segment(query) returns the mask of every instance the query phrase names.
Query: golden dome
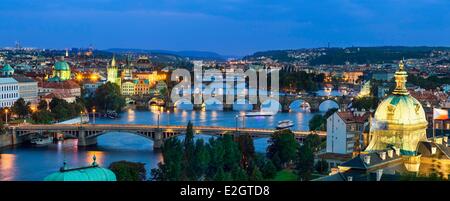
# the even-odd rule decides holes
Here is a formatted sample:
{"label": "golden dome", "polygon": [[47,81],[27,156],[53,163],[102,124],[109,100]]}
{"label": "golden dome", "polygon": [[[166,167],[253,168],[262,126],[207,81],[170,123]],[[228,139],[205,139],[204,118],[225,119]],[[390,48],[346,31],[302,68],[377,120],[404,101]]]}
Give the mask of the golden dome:
{"label": "golden dome", "polygon": [[375,113],[375,119],[379,122],[385,122],[392,126],[395,125],[404,126],[409,125],[413,125],[422,127],[427,125],[427,121],[425,115],[424,109],[423,109],[421,104],[418,100],[411,96],[406,88],[407,74],[404,70],[404,65],[402,60],[399,65],[399,68],[394,77],[395,77],[396,87],[391,95],[389,96],[380,103]]}
{"label": "golden dome", "polygon": [[378,122],[384,122],[391,126],[397,125],[402,126],[412,125],[419,126],[426,126],[427,122],[424,110],[421,105],[419,101],[410,95],[396,95],[394,94],[389,96],[380,103],[375,113],[375,120]]}
{"label": "golden dome", "polygon": [[426,133],[427,122],[424,110],[421,104],[418,100],[411,96],[406,88],[407,73],[404,70],[403,60],[399,65],[399,69],[395,74],[396,87],[391,95],[382,101],[377,108],[374,117],[374,123],[371,122],[371,129],[370,134],[372,137],[370,142],[365,151],[380,151],[392,146],[399,148],[402,155],[414,156],[417,155],[417,146],[419,142],[427,140]]}

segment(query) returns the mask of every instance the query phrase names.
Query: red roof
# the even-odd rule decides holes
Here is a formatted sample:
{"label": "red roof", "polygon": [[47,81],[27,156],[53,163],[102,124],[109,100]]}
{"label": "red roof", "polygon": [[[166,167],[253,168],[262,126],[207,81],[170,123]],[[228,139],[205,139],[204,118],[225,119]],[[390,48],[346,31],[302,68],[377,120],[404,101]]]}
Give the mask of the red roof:
{"label": "red roof", "polygon": [[43,98],[46,99],[50,99],[57,98],[61,99],[75,97],[71,95],[71,94],[63,92],[59,92],[61,93],[50,93],[44,96]]}
{"label": "red roof", "polygon": [[341,119],[342,119],[347,123],[365,123],[368,119],[370,115],[370,112],[365,112],[365,113],[360,115],[355,113],[360,113],[358,112],[347,111],[343,112],[337,112],[337,113]]}
{"label": "red roof", "polygon": [[58,82],[50,82],[42,81],[38,82],[38,86],[44,88],[62,89],[71,89],[80,88],[80,86],[75,82],[71,80],[66,80],[68,81]]}

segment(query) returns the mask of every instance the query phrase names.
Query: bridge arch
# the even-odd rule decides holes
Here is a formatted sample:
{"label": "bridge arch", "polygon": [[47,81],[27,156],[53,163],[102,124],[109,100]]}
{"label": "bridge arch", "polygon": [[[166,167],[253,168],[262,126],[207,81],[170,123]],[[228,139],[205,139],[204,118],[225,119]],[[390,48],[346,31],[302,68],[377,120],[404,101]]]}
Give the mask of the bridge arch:
{"label": "bridge arch", "polygon": [[311,107],[311,104],[308,102],[302,99],[298,99],[293,101],[289,104],[289,110],[295,112],[299,112],[310,111]]}
{"label": "bridge arch", "polygon": [[193,109],[193,105],[191,101],[187,99],[181,99],[177,100],[174,104],[174,105],[177,109],[186,110],[191,110]]}
{"label": "bridge arch", "polygon": [[205,100],[203,104],[202,103],[202,108],[204,108],[206,110],[223,110],[223,105],[222,101],[219,100],[215,98],[210,98],[206,100]]}
{"label": "bridge arch", "polygon": [[325,112],[329,110],[329,109],[336,108],[337,108],[338,110],[339,106],[338,102],[332,99],[329,99],[325,100],[319,104],[319,111],[321,112]]}
{"label": "bridge arch", "polygon": [[156,105],[161,106],[165,104],[164,98],[163,100],[161,97],[154,97],[148,101],[148,105]]}
{"label": "bridge arch", "polygon": [[278,101],[274,99],[269,99],[265,100],[265,101],[261,103],[261,111],[277,111],[277,112],[282,110],[282,106],[279,101]]}

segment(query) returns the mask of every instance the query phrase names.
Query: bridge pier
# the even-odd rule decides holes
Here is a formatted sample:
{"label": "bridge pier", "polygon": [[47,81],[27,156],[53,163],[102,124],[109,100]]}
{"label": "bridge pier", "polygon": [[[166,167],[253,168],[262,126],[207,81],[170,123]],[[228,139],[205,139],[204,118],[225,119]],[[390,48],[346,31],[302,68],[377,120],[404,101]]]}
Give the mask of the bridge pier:
{"label": "bridge pier", "polygon": [[157,131],[155,134],[155,136],[153,140],[153,148],[154,150],[158,150],[162,149],[164,142],[163,136],[163,132],[161,131]]}
{"label": "bridge pier", "polygon": [[97,138],[95,137],[87,138],[86,136],[86,132],[84,130],[80,130],[80,132],[78,138],[78,146],[89,146],[96,145],[97,143]]}

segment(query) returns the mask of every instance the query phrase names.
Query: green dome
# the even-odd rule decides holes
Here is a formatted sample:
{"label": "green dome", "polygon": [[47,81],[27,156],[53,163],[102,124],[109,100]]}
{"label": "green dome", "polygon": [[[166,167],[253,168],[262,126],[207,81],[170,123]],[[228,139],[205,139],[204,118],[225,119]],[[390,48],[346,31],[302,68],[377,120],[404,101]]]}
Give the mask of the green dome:
{"label": "green dome", "polygon": [[7,72],[14,71],[14,69],[8,64],[6,64],[6,66],[5,64],[1,70],[3,72]]}
{"label": "green dome", "polygon": [[54,68],[56,70],[70,70],[70,67],[68,63],[64,61],[59,61],[55,63]]}
{"label": "green dome", "polygon": [[116,176],[111,170],[104,168],[99,167],[95,162],[95,159],[94,162],[91,166],[83,167],[79,168],[67,169],[65,164],[65,162],[63,167],[57,172],[50,175],[44,178],[44,181],[117,181]]}

